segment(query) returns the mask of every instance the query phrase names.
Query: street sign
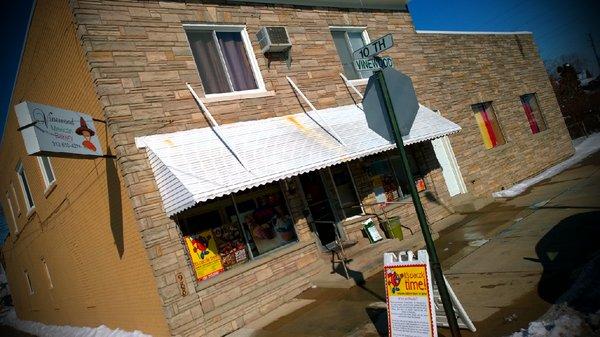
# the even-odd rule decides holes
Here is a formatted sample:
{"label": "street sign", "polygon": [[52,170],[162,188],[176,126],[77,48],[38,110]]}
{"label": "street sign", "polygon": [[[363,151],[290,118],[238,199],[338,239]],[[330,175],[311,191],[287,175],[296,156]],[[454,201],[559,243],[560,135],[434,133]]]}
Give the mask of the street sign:
{"label": "street sign", "polygon": [[371,58],[384,51],[391,48],[393,45],[393,38],[391,34],[388,34],[384,36],[353,52],[353,59],[367,58]]}
{"label": "street sign", "polygon": [[389,57],[380,57],[382,58],[364,59],[358,59],[354,60],[354,65],[356,70],[361,71],[372,71],[382,69],[382,68],[393,67],[393,60]]}

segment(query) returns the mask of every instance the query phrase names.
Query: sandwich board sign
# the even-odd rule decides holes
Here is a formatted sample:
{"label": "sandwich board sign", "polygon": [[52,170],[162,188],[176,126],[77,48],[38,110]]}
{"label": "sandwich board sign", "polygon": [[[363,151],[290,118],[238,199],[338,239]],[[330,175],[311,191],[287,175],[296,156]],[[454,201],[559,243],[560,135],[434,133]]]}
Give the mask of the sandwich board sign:
{"label": "sandwich board sign", "polygon": [[392,34],[388,34],[358,49],[353,52],[353,59],[361,59],[369,58],[373,57],[382,52],[389,49],[393,46],[393,39]]}
{"label": "sandwich board sign", "polygon": [[436,318],[434,309],[432,279],[429,264],[429,259],[425,250],[419,250],[416,260],[411,251],[402,253],[398,257],[393,253],[384,253],[384,273],[388,322],[389,337],[437,337],[437,331]]}
{"label": "sandwich board sign", "polygon": [[83,113],[63,109],[56,107],[26,101],[16,105],[15,110],[20,130],[23,137],[27,153],[31,155],[47,155],[79,157],[95,157],[104,156],[92,117]]}
{"label": "sandwich board sign", "polygon": [[[389,337],[437,337],[437,326],[448,327],[448,321],[443,308],[437,287],[431,276],[428,253],[424,250],[418,250],[416,259],[412,251],[401,252],[397,255],[393,253],[384,253],[384,272],[388,321]],[[446,279],[444,279],[450,294],[452,304],[457,317],[459,327],[475,332],[476,328],[468,316]]]}

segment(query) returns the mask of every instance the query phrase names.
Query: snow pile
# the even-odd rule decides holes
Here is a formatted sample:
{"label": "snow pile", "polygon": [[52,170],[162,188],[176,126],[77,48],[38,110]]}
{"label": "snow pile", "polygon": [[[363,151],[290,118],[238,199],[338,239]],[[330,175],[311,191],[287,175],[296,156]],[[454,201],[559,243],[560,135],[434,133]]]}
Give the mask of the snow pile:
{"label": "snow pile", "polygon": [[571,337],[579,336],[583,337],[592,336],[597,336],[600,319],[600,310],[594,314],[586,314],[578,312],[564,304],[553,306],[542,318],[529,324],[528,328],[512,334],[511,337]]}
{"label": "snow pile", "polygon": [[0,317],[0,324],[7,325],[30,334],[42,337],[153,337],[138,331],[129,332],[119,329],[113,330],[103,325],[95,328],[48,325],[42,323],[31,321],[24,321],[17,318],[15,311],[12,309]]}
{"label": "snow pile", "polygon": [[514,197],[522,193],[529,187],[539,182],[552,177],[583,160],[600,149],[600,133],[594,133],[586,138],[582,141],[576,140],[574,142],[575,150],[575,154],[570,158],[548,169],[536,176],[521,182],[505,190],[492,193],[492,196],[496,198],[505,198]]}

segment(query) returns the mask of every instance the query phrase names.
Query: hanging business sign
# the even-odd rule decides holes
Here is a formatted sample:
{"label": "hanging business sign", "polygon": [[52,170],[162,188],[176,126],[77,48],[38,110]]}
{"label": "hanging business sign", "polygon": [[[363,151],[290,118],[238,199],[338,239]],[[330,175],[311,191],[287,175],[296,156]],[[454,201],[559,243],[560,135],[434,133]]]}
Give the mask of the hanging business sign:
{"label": "hanging business sign", "polygon": [[91,157],[104,156],[97,134],[92,117],[86,114],[81,113],[50,106],[25,101],[15,106],[19,127],[25,143],[27,153],[31,155],[72,155],[76,157],[84,156]]}
{"label": "hanging business sign", "polygon": [[384,253],[384,272],[387,308],[389,337],[437,337],[437,331],[435,309],[433,299],[433,289],[428,256],[426,250],[419,250],[416,260],[411,252],[401,253],[398,257],[393,253]]}

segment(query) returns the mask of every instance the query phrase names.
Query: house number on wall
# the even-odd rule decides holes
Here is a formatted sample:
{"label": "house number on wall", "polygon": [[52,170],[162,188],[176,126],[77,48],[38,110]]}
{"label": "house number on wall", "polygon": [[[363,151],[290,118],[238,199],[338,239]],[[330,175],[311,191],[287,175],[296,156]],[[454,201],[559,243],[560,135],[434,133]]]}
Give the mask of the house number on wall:
{"label": "house number on wall", "polygon": [[187,294],[187,288],[186,286],[184,277],[182,273],[180,272],[179,272],[176,274],[176,278],[179,284],[180,292],[182,297],[185,297]]}

